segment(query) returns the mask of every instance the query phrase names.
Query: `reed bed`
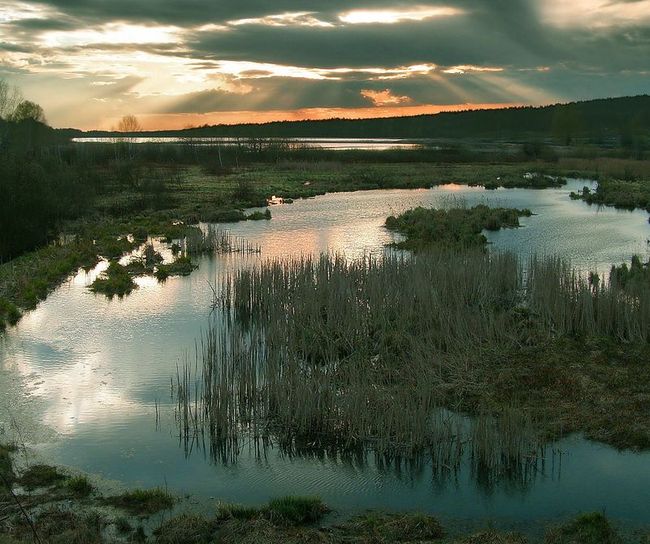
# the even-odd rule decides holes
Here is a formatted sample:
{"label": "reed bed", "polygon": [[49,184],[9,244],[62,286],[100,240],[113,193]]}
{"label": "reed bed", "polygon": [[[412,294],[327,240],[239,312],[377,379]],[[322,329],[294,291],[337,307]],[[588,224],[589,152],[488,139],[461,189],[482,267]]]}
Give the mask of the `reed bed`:
{"label": "reed bed", "polygon": [[208,254],[253,253],[260,253],[261,249],[259,245],[251,242],[243,238],[232,235],[229,231],[220,229],[212,225],[208,225],[205,229],[198,227],[193,227],[187,230],[184,240],[184,247],[186,254],[191,256]]}
{"label": "reed bed", "polygon": [[[511,472],[524,481],[544,455],[534,415],[516,406],[489,404],[492,393],[479,379],[492,365],[525,364],[503,360],[525,345],[547,344],[563,337],[610,336],[624,342],[647,342],[650,328],[650,287],[627,291],[614,284],[596,285],[585,280],[560,259],[532,259],[523,265],[513,254],[435,250],[412,257],[392,254],[349,261],[338,255],[267,261],[254,268],[232,272],[219,287],[212,324],[196,345],[194,357],[179,368],[175,386],[178,423],[186,446],[207,443],[214,458],[230,462],[246,447],[262,448],[271,443],[291,454],[372,452],[376,455],[412,459],[425,454],[438,466],[453,470],[468,457],[475,469],[489,473]],[[472,404],[477,417],[465,418],[458,411]]]}

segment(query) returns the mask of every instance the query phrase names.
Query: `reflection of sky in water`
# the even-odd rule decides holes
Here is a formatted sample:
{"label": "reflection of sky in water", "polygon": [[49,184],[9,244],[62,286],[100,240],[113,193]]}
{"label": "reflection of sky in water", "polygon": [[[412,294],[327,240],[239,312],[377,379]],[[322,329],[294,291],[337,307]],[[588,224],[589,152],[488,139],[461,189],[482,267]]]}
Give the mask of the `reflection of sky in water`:
{"label": "reflection of sky in water", "polygon": [[[139,288],[123,300],[94,296],[86,288],[103,265],[89,274],[82,273],[56,291],[10,333],[0,349],[0,364],[27,377],[47,407],[42,420],[63,434],[61,440],[42,447],[55,460],[142,485],[158,485],[166,481],[174,489],[245,502],[258,502],[283,493],[318,493],[335,507],[423,508],[462,517],[507,515],[516,518],[555,516],[580,510],[605,508],[612,515],[639,520],[650,517],[650,459],[583,442],[572,443],[570,455],[564,456],[561,479],[548,465],[527,494],[497,487],[490,496],[479,491],[464,472],[456,485],[435,486],[429,469],[414,475],[378,470],[372,462],[362,467],[337,461],[287,460],[272,450],[266,463],[244,455],[235,467],[212,466],[198,453],[185,460],[170,418],[169,382],[184,354],[191,351],[202,327],[206,326],[212,294],[210,286],[226,271],[271,257],[335,250],[352,257],[371,251],[377,252],[393,238],[382,226],[385,217],[415,206],[440,206],[460,196],[467,205],[479,203],[530,208],[536,215],[522,219],[523,228],[488,234],[496,249],[512,249],[521,253],[554,253],[571,259],[578,267],[606,271],[612,263],[625,261],[635,252],[647,257],[650,232],[646,213],[599,209],[568,199],[569,190],[579,190],[583,184],[578,182],[559,190],[496,190],[450,186],[429,190],[393,190],[334,194],[272,208],[273,220],[229,225],[232,232],[262,245],[262,256],[225,256],[200,260],[200,268],[187,278],[171,278],[163,285],[149,279],[138,280]],[[157,401],[163,404],[163,430],[154,430],[154,405]]]}
{"label": "reflection of sky in water", "polygon": [[[424,140],[418,141],[406,141],[397,139],[319,138],[282,138],[282,143],[290,142],[315,148],[343,151],[350,150],[382,151],[392,149],[414,149],[424,145],[431,147],[430,143]],[[178,144],[187,145],[188,138],[164,137],[159,138],[151,137],[128,138],[129,143],[142,144],[152,143],[165,144]],[[230,145],[241,145],[242,139],[238,138],[209,138],[191,138],[192,144],[201,146]],[[120,138],[103,138],[73,138],[73,141],[81,143],[115,143]]]}

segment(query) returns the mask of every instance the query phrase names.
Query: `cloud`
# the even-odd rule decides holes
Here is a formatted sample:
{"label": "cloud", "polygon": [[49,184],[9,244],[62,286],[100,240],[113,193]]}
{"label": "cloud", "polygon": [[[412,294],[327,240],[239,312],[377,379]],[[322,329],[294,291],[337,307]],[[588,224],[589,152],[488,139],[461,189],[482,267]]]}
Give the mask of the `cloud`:
{"label": "cloud", "polygon": [[582,27],[597,29],[606,29],[614,27],[634,26],[650,22],[650,0],[636,0],[620,1],[598,0],[546,0],[540,4],[542,19],[550,24],[563,28]]}
{"label": "cloud", "polygon": [[446,74],[464,74],[469,72],[480,73],[499,72],[503,72],[505,68],[499,67],[478,66],[470,65],[455,65],[442,70]]}
{"label": "cloud", "polygon": [[[89,126],[126,109],[137,114],[203,115],[216,111],[334,111],[339,108],[361,111],[376,108],[415,108],[413,104],[528,103],[650,92],[647,61],[650,55],[650,0],[627,1],[607,0],[443,0],[430,3],[424,0],[283,0],[183,0],[0,0],[0,73],[20,84],[26,96],[42,104],[54,124]],[[408,97],[412,102],[390,103]]]}
{"label": "cloud", "polygon": [[376,106],[393,106],[397,105],[408,104],[412,102],[412,99],[406,95],[400,96],[393,94],[391,90],[387,89],[377,91],[369,89],[362,89],[361,95],[372,102]]}
{"label": "cloud", "polygon": [[316,27],[329,28],[334,26],[332,23],[321,20],[314,16],[314,12],[289,12],[287,13],[272,15],[267,15],[262,17],[248,18],[228,21],[229,25],[237,26],[246,25],[261,25],[277,27],[296,26]]}
{"label": "cloud", "polygon": [[405,7],[403,6],[398,8],[370,9],[361,9],[348,11],[340,14],[338,18],[344,23],[351,24],[393,24],[414,21],[423,21],[433,18],[446,17],[463,14],[463,11],[457,8],[446,6],[419,6]]}
{"label": "cloud", "polygon": [[139,45],[150,44],[178,43],[180,36],[181,28],[173,26],[150,26],[119,23],[108,23],[96,29],[86,29],[47,31],[40,35],[39,41],[43,46],[49,48],[64,48],[80,46],[107,44],[112,46],[122,44],[135,44]]}

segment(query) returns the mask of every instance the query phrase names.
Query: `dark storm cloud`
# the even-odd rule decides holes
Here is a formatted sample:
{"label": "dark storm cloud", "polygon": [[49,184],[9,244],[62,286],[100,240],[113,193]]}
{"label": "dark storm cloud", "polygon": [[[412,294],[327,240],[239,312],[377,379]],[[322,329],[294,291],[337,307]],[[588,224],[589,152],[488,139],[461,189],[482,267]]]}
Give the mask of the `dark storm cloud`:
{"label": "dark storm cloud", "polygon": [[[319,20],[336,23],[334,27],[319,28],[294,26],[274,27],[251,24],[232,27],[228,31],[196,32],[188,36],[186,55],[197,59],[242,60],[311,67],[364,66],[394,66],[430,62],[443,65],[463,64],[498,65],[519,67],[567,62],[588,66],[599,63],[604,71],[636,68],[648,42],[648,28],[589,31],[574,28],[558,29],[543,23],[539,17],[543,0],[453,0],[429,3],[459,8],[464,14],[391,25],[374,24],[339,25],[338,14],[349,10],[386,8],[403,9],[429,2],[394,0],[331,0],[327,2],[312,0],[243,0],[239,1],[191,0],[111,0],[51,0],[35,5],[46,6],[64,15],[70,20],[32,20],[15,22],[16,27],[46,30],[48,24],[68,29],[74,24],[85,25],[118,21],[145,24],[173,25],[189,29],[206,24],[225,25],[229,21],[297,11],[313,11]],[[616,51],[616,45],[625,47],[625,52]]]}
{"label": "dark storm cloud", "polygon": [[[594,21],[599,11],[582,14],[569,1],[555,0],[279,0],[49,0],[41,2],[26,1],[38,10],[0,25],[0,70],[33,75],[34,88],[48,98],[39,83],[45,77],[54,90],[58,69],[62,88],[76,88],[91,100],[134,112],[186,114],[234,110],[283,110],[326,107],[360,108],[374,105],[361,91],[390,92],[391,96],[408,97],[410,105],[437,104],[556,101],[650,92],[648,59],[650,55],[650,16],[634,17],[629,15],[650,0],[623,0],[609,3],[609,18]],[[362,9],[412,10],[424,5],[456,8],[456,13],[390,24],[349,24],[338,18],[342,13]],[[381,79],[382,74],[363,72],[358,68],[394,69],[422,64],[438,66],[437,70],[402,72],[402,78]],[[259,18],[295,12],[313,12],[311,18],[296,18],[283,27],[260,23]],[[168,39],[140,39],[139,32],[168,26]],[[252,63],[240,68],[224,61]],[[246,24],[230,24],[241,19],[257,19]],[[341,68],[358,69],[349,73],[331,71]],[[119,25],[140,25],[124,32]],[[502,71],[480,71],[476,68],[497,68]],[[139,53],[150,60],[137,61]],[[129,44],[129,31],[135,39]]]}
{"label": "dark storm cloud", "polygon": [[78,20],[70,19],[63,20],[53,19],[32,18],[13,21],[9,26],[12,30],[12,32],[19,32],[23,31],[32,33],[36,32],[51,31],[65,31],[78,29],[81,23]]}
{"label": "dark storm cloud", "polygon": [[188,43],[190,49],[205,58],[223,58],[305,66],[314,66],[323,68],[377,66],[396,66],[430,62],[438,64],[458,64],[511,63],[515,58],[518,63],[538,62],[543,57],[527,48],[512,51],[513,43],[509,38],[489,28],[479,31],[468,23],[468,18],[463,16],[449,21],[429,21],[399,25],[370,25],[348,26],[331,29],[295,28],[282,28],[251,26],[242,27],[233,32],[201,33]]}

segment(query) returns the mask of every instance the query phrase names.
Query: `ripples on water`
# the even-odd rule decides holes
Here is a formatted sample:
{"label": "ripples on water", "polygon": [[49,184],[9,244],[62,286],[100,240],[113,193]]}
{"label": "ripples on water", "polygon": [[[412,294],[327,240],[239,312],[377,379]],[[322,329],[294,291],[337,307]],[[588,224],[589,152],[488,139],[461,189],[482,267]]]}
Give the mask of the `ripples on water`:
{"label": "ripples on water", "polygon": [[[493,249],[507,249],[522,254],[557,254],[570,260],[581,269],[607,272],[611,264],[626,261],[636,252],[647,259],[650,230],[646,213],[592,207],[568,197],[570,190],[580,190],[586,182],[574,181],[564,189],[495,191],[450,184],[430,190],[393,190],[332,194],[272,208],[273,221],[247,222],[230,226],[233,233],[261,244],[261,256],[226,255],[200,261],[200,269],[187,278],[171,278],[164,284],[145,280],[131,296],[109,301],[86,290],[100,269],[77,275],[30,313],[8,335],[0,350],[0,365],[26,377],[45,406],[42,419],[62,434],[60,440],[40,446],[41,452],[52,461],[72,465],[135,485],[166,485],[177,491],[247,503],[265,502],[269,497],[285,494],[317,494],[337,509],[371,508],[420,509],[456,517],[504,517],[521,521],[572,514],[580,510],[606,510],[609,515],[637,522],[650,520],[650,456],[623,453],[573,437],[554,445],[563,455],[550,451],[544,466],[539,466],[523,486],[506,479],[488,487],[467,469],[440,479],[427,462],[414,466],[380,464],[373,455],[363,459],[289,457],[272,448],[261,457],[245,450],[234,465],[213,464],[200,448],[187,457],[179,442],[170,399],[170,380],[184,355],[192,350],[201,329],[207,326],[212,292],[209,285],[226,272],[270,257],[340,251],[351,257],[381,250],[393,238],[382,226],[386,217],[416,206],[439,206],[458,196],[468,205],[479,203],[531,209],[535,215],[521,220],[522,228],[487,234]],[[155,404],[161,404],[161,424],[158,430],[155,425]]]}

